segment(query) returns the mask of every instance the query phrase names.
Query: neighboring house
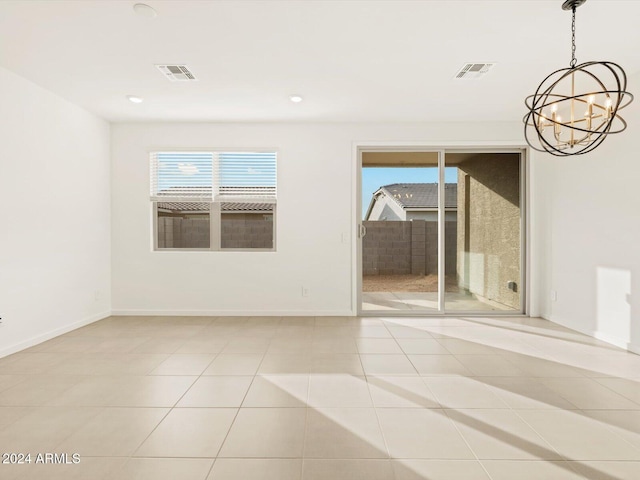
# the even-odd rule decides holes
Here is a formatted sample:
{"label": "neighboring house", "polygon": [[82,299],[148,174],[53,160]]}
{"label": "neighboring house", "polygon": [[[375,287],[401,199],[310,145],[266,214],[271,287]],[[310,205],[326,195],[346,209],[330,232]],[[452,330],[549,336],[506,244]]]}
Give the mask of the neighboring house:
{"label": "neighboring house", "polygon": [[[367,211],[364,220],[369,221],[401,221],[417,219],[431,221],[437,221],[438,194],[438,183],[397,183],[380,187],[374,194]],[[445,220],[454,222],[457,218],[457,183],[445,184]]]}

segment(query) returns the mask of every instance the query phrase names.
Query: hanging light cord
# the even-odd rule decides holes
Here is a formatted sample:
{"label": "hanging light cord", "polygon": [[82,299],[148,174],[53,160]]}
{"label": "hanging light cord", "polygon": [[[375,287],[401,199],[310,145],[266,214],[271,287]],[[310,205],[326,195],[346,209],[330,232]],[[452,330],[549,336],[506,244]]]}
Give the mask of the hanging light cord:
{"label": "hanging light cord", "polygon": [[573,5],[572,10],[572,59],[570,63],[570,68],[575,68],[577,61],[575,54],[576,53],[575,32],[576,28],[575,28],[576,6],[577,5]]}

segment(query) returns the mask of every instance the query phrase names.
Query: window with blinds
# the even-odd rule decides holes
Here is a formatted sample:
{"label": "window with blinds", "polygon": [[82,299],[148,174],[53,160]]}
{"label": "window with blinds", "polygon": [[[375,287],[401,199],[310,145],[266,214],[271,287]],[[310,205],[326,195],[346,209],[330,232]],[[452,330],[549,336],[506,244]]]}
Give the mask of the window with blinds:
{"label": "window with blinds", "polygon": [[150,171],[150,198],[153,204],[154,220],[154,248],[158,250],[171,249],[221,250],[228,249],[250,249],[275,250],[275,217],[277,193],[277,156],[275,152],[213,152],[155,152],[151,154]]}

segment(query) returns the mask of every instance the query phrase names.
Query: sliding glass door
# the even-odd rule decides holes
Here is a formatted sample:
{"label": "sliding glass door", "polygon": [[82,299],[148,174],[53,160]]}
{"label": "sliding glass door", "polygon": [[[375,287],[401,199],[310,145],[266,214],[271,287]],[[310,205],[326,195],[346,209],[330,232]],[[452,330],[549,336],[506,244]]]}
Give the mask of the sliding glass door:
{"label": "sliding glass door", "polygon": [[522,180],[521,153],[457,151],[364,150],[360,152],[361,168],[360,184],[361,202],[358,246],[359,250],[359,288],[360,310],[362,314],[394,314],[403,315],[422,314],[504,312],[523,313],[522,282]]}

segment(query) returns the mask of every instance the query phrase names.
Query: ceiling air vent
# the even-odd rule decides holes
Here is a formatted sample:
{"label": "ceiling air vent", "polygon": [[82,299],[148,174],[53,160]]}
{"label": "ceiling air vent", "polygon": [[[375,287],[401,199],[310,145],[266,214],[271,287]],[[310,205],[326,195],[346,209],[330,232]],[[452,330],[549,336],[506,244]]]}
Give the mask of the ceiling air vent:
{"label": "ceiling air vent", "polygon": [[197,80],[193,74],[190,70],[186,65],[156,65],[157,68],[164,74],[166,78],[173,82],[178,81],[193,81]]}
{"label": "ceiling air vent", "polygon": [[467,63],[461,68],[455,76],[455,79],[477,79],[482,77],[496,64],[492,63]]}

